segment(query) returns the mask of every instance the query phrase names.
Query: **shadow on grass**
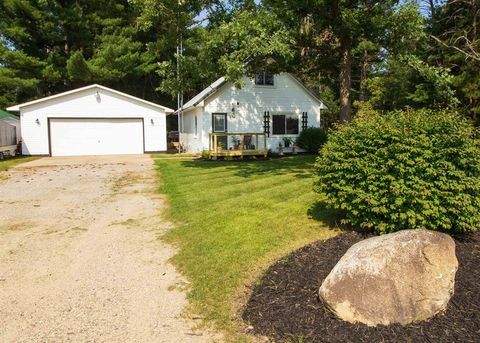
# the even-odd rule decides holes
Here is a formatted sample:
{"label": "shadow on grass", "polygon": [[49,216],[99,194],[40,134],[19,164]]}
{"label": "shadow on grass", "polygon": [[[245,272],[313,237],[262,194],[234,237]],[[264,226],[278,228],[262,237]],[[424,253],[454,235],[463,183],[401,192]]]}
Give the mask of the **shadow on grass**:
{"label": "shadow on grass", "polygon": [[341,210],[329,208],[324,201],[316,201],[307,211],[307,215],[311,218],[315,220],[320,221],[331,228],[336,229],[342,231],[353,231],[361,233],[365,231],[355,227],[349,224],[342,223],[342,219],[346,218],[345,212]]}
{"label": "shadow on grass", "polygon": [[235,175],[247,178],[254,176],[271,174],[272,176],[279,175],[291,174],[295,177],[300,178],[310,178],[313,174],[313,167],[315,160],[315,155],[304,155],[298,156],[267,160],[255,160],[233,161],[205,161],[201,160],[193,161],[183,161],[181,165],[185,168],[195,168],[214,171],[216,169],[220,169],[233,171]]}

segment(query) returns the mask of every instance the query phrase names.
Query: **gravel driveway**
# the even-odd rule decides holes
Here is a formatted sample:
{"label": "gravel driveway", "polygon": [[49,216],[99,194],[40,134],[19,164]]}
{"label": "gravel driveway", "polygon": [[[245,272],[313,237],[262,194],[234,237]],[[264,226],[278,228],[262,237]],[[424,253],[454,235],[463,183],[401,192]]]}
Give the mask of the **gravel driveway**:
{"label": "gravel driveway", "polygon": [[157,239],[169,226],[160,217],[163,204],[162,198],[156,193],[156,178],[151,159],[145,156],[97,158],[45,158],[26,163],[0,176],[0,342],[213,342],[212,336],[192,330],[197,321],[181,317],[186,303],[185,294],[180,290],[186,284],[167,261],[175,251]]}

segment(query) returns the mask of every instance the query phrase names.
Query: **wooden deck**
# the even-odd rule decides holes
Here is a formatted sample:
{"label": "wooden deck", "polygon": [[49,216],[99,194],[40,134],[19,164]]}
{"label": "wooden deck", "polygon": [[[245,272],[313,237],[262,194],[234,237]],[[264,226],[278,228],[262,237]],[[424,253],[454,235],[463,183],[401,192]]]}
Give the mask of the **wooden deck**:
{"label": "wooden deck", "polygon": [[209,150],[211,159],[216,159],[219,157],[237,157],[242,158],[245,156],[262,156],[266,157],[268,152],[267,145],[267,138],[265,133],[213,133],[209,135]]}

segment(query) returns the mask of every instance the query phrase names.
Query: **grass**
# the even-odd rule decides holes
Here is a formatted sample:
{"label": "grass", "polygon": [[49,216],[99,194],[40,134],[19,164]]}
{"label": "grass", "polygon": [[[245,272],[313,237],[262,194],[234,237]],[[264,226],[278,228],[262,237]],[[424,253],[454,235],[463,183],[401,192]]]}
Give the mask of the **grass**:
{"label": "grass", "polygon": [[190,158],[199,157],[200,155],[201,154],[183,153],[158,153],[156,154],[151,154],[151,158],[156,159],[171,159],[186,158]]}
{"label": "grass", "polygon": [[28,156],[30,157],[25,157],[21,156],[23,157],[19,157],[5,158],[4,160],[0,160],[0,172],[5,171],[19,164],[31,161],[36,159],[39,157]]}
{"label": "grass", "polygon": [[318,196],[312,190],[312,178],[313,156],[296,156],[280,159],[263,161],[225,162],[173,160],[156,160],[163,182],[160,191],[168,196],[170,207],[168,215],[177,225],[165,235],[165,239],[178,247],[179,251],[172,261],[188,278],[192,285],[189,295],[194,311],[228,332],[235,331],[233,317],[241,298],[246,286],[251,285],[264,269],[276,259],[297,248],[315,240],[327,238],[335,234],[332,213],[324,209],[317,201]]}

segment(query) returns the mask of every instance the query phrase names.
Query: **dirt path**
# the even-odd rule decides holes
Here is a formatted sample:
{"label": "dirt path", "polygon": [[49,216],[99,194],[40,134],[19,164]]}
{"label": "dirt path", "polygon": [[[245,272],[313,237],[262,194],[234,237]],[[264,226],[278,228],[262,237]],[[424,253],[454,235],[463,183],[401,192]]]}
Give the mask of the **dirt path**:
{"label": "dirt path", "polygon": [[213,338],[193,330],[196,321],[182,318],[182,312],[186,304],[185,294],[177,289],[184,281],[167,261],[175,252],[156,238],[169,227],[159,219],[163,201],[155,192],[156,184],[152,161],[146,156],[93,159],[77,158],[41,159],[22,165],[7,172],[8,179],[0,180],[0,342],[213,342]]}

